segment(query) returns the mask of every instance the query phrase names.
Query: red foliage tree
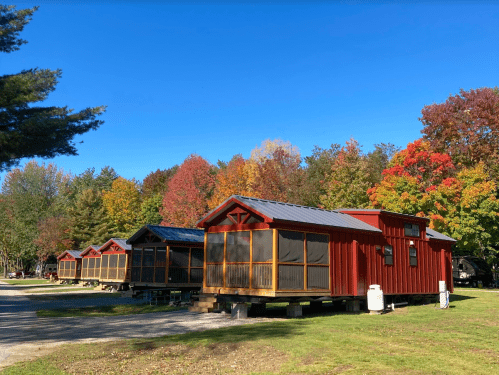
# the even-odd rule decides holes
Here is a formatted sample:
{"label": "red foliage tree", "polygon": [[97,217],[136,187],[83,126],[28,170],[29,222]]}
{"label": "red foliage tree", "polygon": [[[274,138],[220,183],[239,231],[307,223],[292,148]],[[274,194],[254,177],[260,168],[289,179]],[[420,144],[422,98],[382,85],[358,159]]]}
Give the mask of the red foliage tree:
{"label": "red foliage tree", "polygon": [[168,169],[162,170],[158,169],[154,172],[149,173],[144,179],[142,185],[142,192],[144,198],[148,198],[158,194],[164,195],[168,188],[168,183],[170,179],[174,176],[179,166],[175,165],[174,167]]}
{"label": "red foliage tree", "polygon": [[424,138],[430,142],[431,149],[437,152],[450,154],[455,163],[461,163],[465,166],[471,166],[483,161],[488,167],[497,162],[499,143],[499,97],[497,89],[484,88],[467,91],[461,90],[459,94],[448,98],[444,103],[425,106],[422,110],[422,115],[420,119],[425,127],[422,131]]}
{"label": "red foliage tree", "polygon": [[194,227],[196,222],[204,215],[208,212],[208,201],[213,192],[215,182],[213,167],[204,159],[200,156],[193,154],[186,158],[175,174],[168,183],[168,189],[163,198],[163,205],[160,212],[163,218],[162,225],[171,225],[183,227]]}
{"label": "red foliage tree", "polygon": [[38,246],[37,254],[40,260],[45,261],[51,255],[58,255],[64,251],[71,249],[74,243],[70,237],[70,228],[71,224],[70,219],[63,216],[57,217],[50,217],[38,223],[39,235],[34,241],[34,244]]}

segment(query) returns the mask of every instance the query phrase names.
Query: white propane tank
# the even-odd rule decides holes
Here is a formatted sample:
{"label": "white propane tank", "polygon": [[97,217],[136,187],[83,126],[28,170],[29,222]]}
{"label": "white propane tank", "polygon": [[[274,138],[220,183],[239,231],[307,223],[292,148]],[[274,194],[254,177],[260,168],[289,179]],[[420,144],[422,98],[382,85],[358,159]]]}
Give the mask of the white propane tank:
{"label": "white propane tank", "polygon": [[369,308],[370,312],[375,314],[377,313],[381,313],[384,309],[384,301],[383,292],[380,287],[380,285],[373,284],[375,285],[370,285],[367,294],[368,310]]}
{"label": "white propane tank", "polygon": [[440,282],[439,280],[439,294],[440,308],[443,309],[448,308],[449,304],[449,293],[446,286],[446,281],[441,280]]}

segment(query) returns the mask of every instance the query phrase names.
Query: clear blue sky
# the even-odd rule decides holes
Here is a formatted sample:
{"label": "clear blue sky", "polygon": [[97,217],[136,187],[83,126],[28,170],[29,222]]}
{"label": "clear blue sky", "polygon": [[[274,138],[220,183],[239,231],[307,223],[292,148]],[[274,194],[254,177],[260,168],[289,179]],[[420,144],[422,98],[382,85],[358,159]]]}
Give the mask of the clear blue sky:
{"label": "clear blue sky", "polygon": [[446,2],[414,1],[404,4],[381,3],[376,1],[344,2],[237,2],[89,1],[45,1],[16,1],[17,9],[41,5],[20,37],[29,41],[20,51],[0,55],[0,74],[9,74],[36,67],[63,70],[63,75],[56,89],[42,105],[68,106],[78,111],[88,106],[108,105],[107,112],[100,118],[106,122],[99,129],[77,137],[79,156],[64,156],[49,160],[67,172],[78,174],[90,167],[112,166],[122,177],[142,180],[149,172],[179,164],[191,153],[197,153],[213,163],[230,160],[234,153],[249,157],[252,149],[266,139],[286,139],[300,149],[302,156],[310,155],[314,145],[325,148],[353,137],[369,152],[376,143],[390,142],[403,147],[421,136],[420,111],[424,105],[441,102],[461,89],[498,86],[499,38],[499,6],[494,2]]}

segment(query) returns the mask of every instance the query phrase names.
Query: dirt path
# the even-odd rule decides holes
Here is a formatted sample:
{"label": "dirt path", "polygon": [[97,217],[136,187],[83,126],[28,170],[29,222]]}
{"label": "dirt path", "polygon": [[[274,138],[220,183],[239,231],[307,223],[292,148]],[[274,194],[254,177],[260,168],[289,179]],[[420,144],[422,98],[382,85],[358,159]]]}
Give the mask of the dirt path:
{"label": "dirt path", "polygon": [[184,311],[168,312],[108,317],[82,318],[37,318],[36,313],[36,304],[32,303],[24,294],[21,288],[17,288],[0,281],[0,369],[16,362],[32,359],[50,353],[55,346],[66,343],[74,343],[91,342],[163,336],[230,326],[254,323],[275,320],[267,318],[255,318],[240,320],[233,320],[228,316],[220,314],[201,314]]}

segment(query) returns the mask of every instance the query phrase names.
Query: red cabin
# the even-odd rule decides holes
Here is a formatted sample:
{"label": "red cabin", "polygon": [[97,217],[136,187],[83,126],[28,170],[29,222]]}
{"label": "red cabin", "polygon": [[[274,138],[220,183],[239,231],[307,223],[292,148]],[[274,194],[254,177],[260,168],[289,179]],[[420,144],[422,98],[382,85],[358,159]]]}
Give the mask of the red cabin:
{"label": "red cabin", "polygon": [[112,238],[103,245],[98,250],[101,255],[99,283],[104,286],[108,286],[116,290],[127,290],[130,279],[131,272],[129,263],[131,258],[131,246],[127,244],[125,239]]}
{"label": "red cabin", "polygon": [[73,282],[77,283],[81,277],[81,271],[82,261],[81,252],[78,250],[65,250],[58,258],[58,276],[59,280],[67,282]]}
{"label": "red cabin", "polygon": [[237,196],[232,196],[197,223],[205,230],[205,253],[203,293],[216,294],[219,299],[260,303],[278,299],[310,300],[344,298],[366,298],[369,285],[379,284],[385,295],[436,295],[439,291],[439,280],[445,280],[450,291],[452,291],[451,248],[454,240],[426,227],[429,219],[408,215],[398,214],[381,210],[345,210],[331,211],[273,201]]}
{"label": "red cabin", "polygon": [[81,280],[88,282],[98,282],[100,277],[100,268],[101,254],[99,251],[100,246],[94,245],[90,245],[81,253],[82,261],[82,269]]}

